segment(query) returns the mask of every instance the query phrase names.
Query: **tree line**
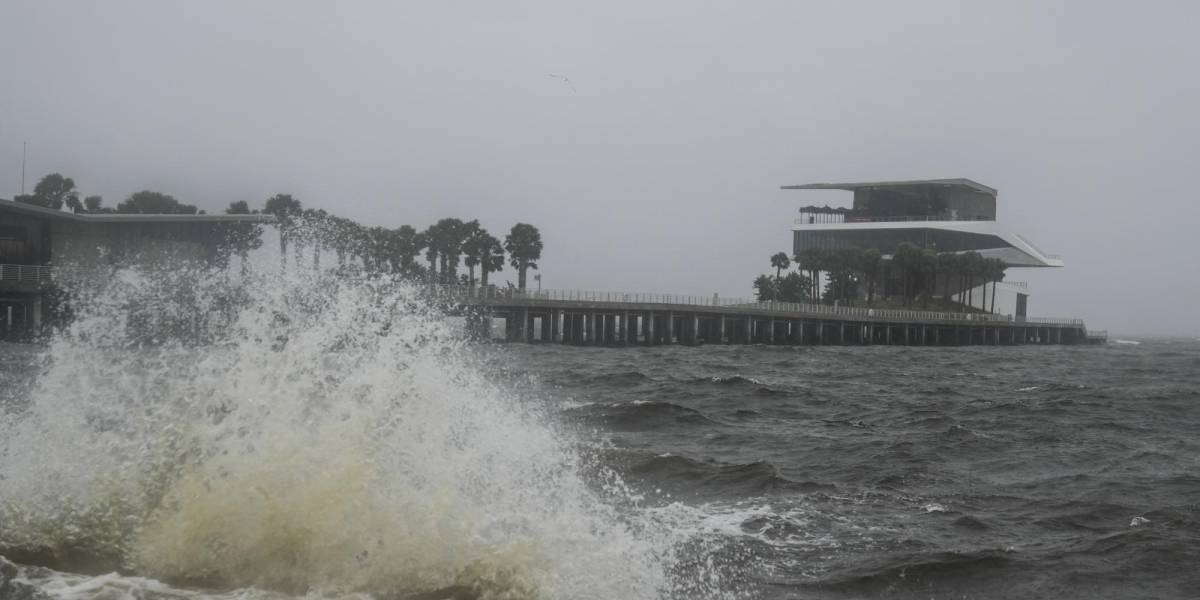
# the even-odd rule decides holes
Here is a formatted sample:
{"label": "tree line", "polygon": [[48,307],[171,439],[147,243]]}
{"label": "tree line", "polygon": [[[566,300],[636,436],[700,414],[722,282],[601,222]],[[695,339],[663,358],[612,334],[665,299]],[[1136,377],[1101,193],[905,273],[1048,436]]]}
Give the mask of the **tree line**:
{"label": "tree line", "polygon": [[[895,299],[904,307],[920,306],[925,309],[941,290],[941,308],[950,309],[950,298],[959,295],[961,308],[975,306],[975,288],[992,283],[990,298],[985,295],[981,302],[983,310],[994,312],[996,283],[1004,279],[1006,266],[1003,260],[984,257],[977,252],[941,253],[906,242],[898,245],[894,254],[886,260],[879,250],[874,248],[808,249],[791,258],[783,251],[770,256],[770,264],[776,271],[775,275],[759,275],[752,284],[759,301],[818,302],[854,305],[864,299],[867,306],[887,305]],[[798,271],[784,274],[794,264]],[[824,289],[820,289],[820,281],[825,281]]]}
{"label": "tree line", "polygon": [[132,194],[114,208],[103,206],[103,198],[99,195],[92,195],[81,197],[73,180],[58,173],[52,173],[44,177],[36,184],[32,193],[15,196],[13,201],[55,210],[66,209],[75,213],[135,213],[158,214],[205,214],[195,206],[182,203],[169,195],[147,190],[140,191]]}
{"label": "tree line", "polygon": [[[507,261],[517,273],[519,289],[525,290],[529,269],[537,270],[544,246],[537,226],[525,223],[516,223],[501,241],[475,220],[444,218],[420,231],[408,224],[392,229],[379,226],[367,226],[321,209],[305,208],[301,201],[288,194],[276,194],[265,201],[261,209],[254,209],[245,201],[230,202],[225,214],[268,214],[276,217],[282,262],[286,266],[290,253],[297,265],[310,256],[313,266],[319,268],[323,254],[331,252],[341,268],[352,263],[368,271],[391,273],[432,283],[477,285],[476,268],[479,273],[478,285],[489,286],[489,276],[502,270]],[[55,210],[66,209],[76,213],[206,214],[195,206],[182,203],[169,195],[146,190],[132,194],[114,208],[105,207],[100,196],[81,197],[71,178],[55,173],[42,178],[35,187],[32,194],[17,196],[15,201]],[[253,222],[225,223],[220,259],[226,263],[232,254],[238,254],[245,269],[249,252],[262,246],[263,228]],[[466,273],[459,274],[459,265],[466,266]]]}

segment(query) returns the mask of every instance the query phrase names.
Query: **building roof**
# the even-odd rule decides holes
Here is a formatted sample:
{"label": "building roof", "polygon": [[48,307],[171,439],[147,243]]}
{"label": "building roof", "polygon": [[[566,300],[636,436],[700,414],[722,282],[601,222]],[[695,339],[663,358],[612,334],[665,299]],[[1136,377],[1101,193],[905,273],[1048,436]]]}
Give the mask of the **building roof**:
{"label": "building roof", "polygon": [[16,202],[11,200],[0,199],[0,212],[10,212],[46,218],[78,222],[97,223],[213,223],[246,222],[273,223],[275,219],[274,215],[264,214],[155,214],[133,213],[97,213],[93,214],[75,213]]}
{"label": "building roof", "polygon": [[959,187],[995,196],[998,192],[997,190],[966,178],[953,178],[949,179],[940,179],[889,181],[830,183],[815,183],[781,186],[781,189],[816,190],[832,189],[852,191],[857,189],[874,188],[890,188],[916,186],[934,186]]}

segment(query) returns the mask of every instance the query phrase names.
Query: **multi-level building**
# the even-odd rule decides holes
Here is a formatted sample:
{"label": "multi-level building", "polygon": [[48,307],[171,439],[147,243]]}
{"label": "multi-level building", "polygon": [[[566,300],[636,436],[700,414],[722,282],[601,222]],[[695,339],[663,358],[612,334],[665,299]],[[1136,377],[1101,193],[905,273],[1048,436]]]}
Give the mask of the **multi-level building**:
{"label": "multi-level building", "polygon": [[[1001,259],[1008,267],[1064,267],[1062,257],[1044,252],[1027,239],[1001,226],[996,220],[997,190],[967,179],[952,179],[838,183],[819,183],[783,186],[786,190],[844,190],[853,192],[853,203],[850,207],[804,206],[794,224],[794,254],[810,248],[833,249],[854,247],[878,249],[886,258],[894,253],[899,244],[906,242],[941,253],[977,252],[984,257]],[[1029,292],[1026,285],[1016,282],[1002,282],[997,287],[995,313],[1025,316]],[[970,295],[978,308],[982,309],[983,291]]]}
{"label": "multi-level building", "polygon": [[176,259],[210,261],[220,257],[230,225],[274,222],[270,215],[136,214],[78,214],[0,199],[0,339],[23,339],[40,330],[44,316],[46,295],[68,272],[77,276],[106,272],[102,267],[136,261],[163,261]]}

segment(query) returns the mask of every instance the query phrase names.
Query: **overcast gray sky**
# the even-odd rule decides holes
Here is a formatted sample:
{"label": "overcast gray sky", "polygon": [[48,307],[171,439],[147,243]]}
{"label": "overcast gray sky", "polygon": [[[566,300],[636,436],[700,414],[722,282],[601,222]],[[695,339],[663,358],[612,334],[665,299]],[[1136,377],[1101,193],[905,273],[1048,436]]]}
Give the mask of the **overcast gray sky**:
{"label": "overcast gray sky", "polygon": [[539,225],[545,239],[544,286],[559,288],[749,295],[752,276],[769,270],[768,255],[791,247],[790,221],[800,204],[850,202],[850,194],[780,191],[782,184],[821,181],[967,177],[999,189],[999,220],[1067,261],[1065,269],[1013,269],[1008,278],[1032,284],[1031,314],[1085,317],[1091,327],[1130,333],[1200,335],[1200,210],[1192,181],[1200,158],[1200,2],[427,2],[53,2],[4,0],[0,13],[0,198],[19,192],[22,140],[29,140],[28,188],[43,174],[60,171],[111,205],[138,189],[157,189],[214,212],[241,198],[257,205],[275,192],[290,192],[306,203],[370,224],[424,226],[442,216],[477,218],[496,234],[520,220]]}

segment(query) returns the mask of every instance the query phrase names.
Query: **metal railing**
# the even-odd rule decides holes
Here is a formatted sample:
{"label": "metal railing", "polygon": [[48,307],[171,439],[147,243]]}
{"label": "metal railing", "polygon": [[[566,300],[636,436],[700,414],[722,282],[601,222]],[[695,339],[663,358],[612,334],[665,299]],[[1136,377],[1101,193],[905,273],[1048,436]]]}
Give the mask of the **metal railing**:
{"label": "metal railing", "polygon": [[833,213],[809,213],[801,212],[802,217],[794,219],[794,225],[810,225],[855,223],[900,222],[947,221],[953,222],[994,221],[994,218],[972,217],[962,217],[947,215],[884,216],[856,216]]}
{"label": "metal railing", "polygon": [[886,320],[890,319],[1015,324],[1033,324],[1083,326],[1082,319],[1025,317],[979,313],[965,313],[855,307],[793,302],[761,302],[756,299],[693,295],[548,289],[523,291],[515,288],[481,287],[438,285],[429,288],[432,295],[438,298],[462,302],[472,300],[487,302],[515,301],[519,302],[542,301],[600,303],[643,304],[728,308],[741,308],[749,311],[768,312],[783,312],[807,315]]}
{"label": "metal railing", "polygon": [[26,265],[0,264],[0,281],[9,282],[43,283],[51,280],[51,267],[42,265]]}

